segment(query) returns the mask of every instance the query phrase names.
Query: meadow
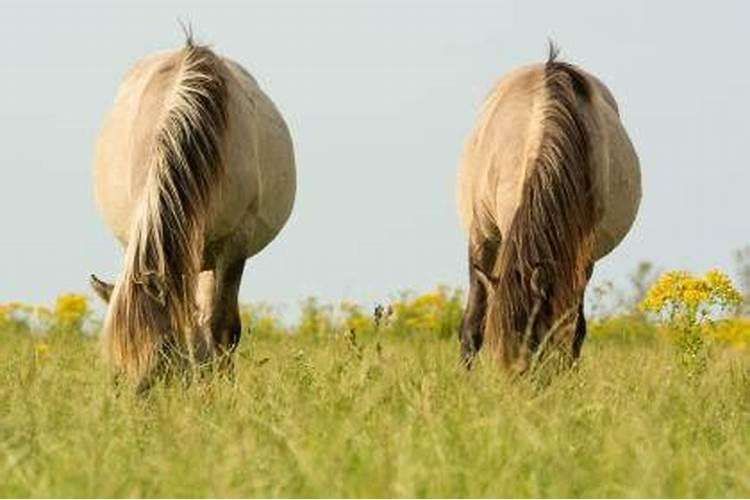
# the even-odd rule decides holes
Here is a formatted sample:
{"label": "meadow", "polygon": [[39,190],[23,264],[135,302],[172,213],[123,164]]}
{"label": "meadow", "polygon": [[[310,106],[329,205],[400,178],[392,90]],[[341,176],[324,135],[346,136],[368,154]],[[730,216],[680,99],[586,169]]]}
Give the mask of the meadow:
{"label": "meadow", "polygon": [[457,497],[579,496],[596,497],[750,497],[750,324],[737,309],[721,315],[722,289],[727,283],[708,274],[704,278],[673,274],[652,286],[638,307],[622,308],[591,320],[582,358],[576,367],[545,384],[534,378],[511,382],[484,354],[470,372],[459,367],[456,333],[463,294],[445,287],[421,295],[405,294],[374,313],[348,301],[334,306],[309,299],[294,325],[284,324],[271,306],[255,304],[243,308],[244,335],[237,353],[234,377],[211,376],[190,384],[159,384],[143,398],[116,384],[100,359],[95,336],[98,326],[83,295],[62,295],[51,309],[13,304],[0,305],[0,496],[156,496]]}

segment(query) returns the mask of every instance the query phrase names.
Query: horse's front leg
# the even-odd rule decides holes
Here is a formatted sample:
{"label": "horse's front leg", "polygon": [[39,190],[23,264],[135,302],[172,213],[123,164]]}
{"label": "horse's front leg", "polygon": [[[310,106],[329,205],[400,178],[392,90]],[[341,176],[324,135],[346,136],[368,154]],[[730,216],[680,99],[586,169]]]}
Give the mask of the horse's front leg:
{"label": "horse's front leg", "polygon": [[215,343],[211,327],[211,320],[216,299],[216,271],[211,269],[200,272],[197,279],[196,292],[196,305],[197,317],[195,318],[194,347],[200,353],[199,358],[205,362],[209,361],[215,356]]}
{"label": "horse's front leg", "polygon": [[483,327],[484,317],[486,313],[486,302],[487,294],[482,284],[473,276],[470,270],[470,280],[469,291],[466,305],[464,310],[460,327],[459,335],[461,346],[461,362],[467,369],[471,368],[471,365],[483,342]]}
{"label": "horse's front leg", "polygon": [[461,362],[469,370],[476,355],[481,348],[483,343],[484,323],[487,310],[488,291],[484,282],[480,278],[479,274],[482,273],[486,276],[491,275],[491,271],[498,254],[500,243],[500,237],[498,234],[497,239],[482,239],[478,235],[470,238],[468,253],[469,281],[469,291],[466,305],[462,318],[459,334],[461,345]]}

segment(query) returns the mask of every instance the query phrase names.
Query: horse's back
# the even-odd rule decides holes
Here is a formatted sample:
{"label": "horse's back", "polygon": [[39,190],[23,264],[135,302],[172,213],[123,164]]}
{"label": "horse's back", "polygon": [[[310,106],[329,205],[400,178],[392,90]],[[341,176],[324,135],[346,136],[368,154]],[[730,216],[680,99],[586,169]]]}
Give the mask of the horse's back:
{"label": "horse's back", "polygon": [[[223,57],[220,68],[227,85],[227,135],[224,139],[222,156],[226,174],[216,192],[205,236],[208,249],[229,239],[241,247],[235,251],[250,256],[262,249],[278,232],[289,217],[294,198],[295,186],[294,162],[290,135],[281,115],[251,75],[233,61]],[[151,162],[150,157],[165,107],[169,105],[182,51],[178,49],[150,54],[138,61],[126,75],[118,90],[114,103],[104,122],[97,141],[94,163],[95,197],[109,227],[123,244],[127,244],[131,218],[135,213]]]}

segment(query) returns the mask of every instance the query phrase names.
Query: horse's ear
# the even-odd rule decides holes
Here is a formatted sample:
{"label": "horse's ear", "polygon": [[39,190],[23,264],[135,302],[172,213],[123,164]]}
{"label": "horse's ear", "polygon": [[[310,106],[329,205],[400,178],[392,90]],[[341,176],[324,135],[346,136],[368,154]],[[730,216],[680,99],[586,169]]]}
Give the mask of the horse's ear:
{"label": "horse's ear", "polygon": [[93,274],[91,274],[89,282],[96,295],[100,297],[105,303],[109,303],[112,293],[114,285],[103,281],[99,279]]}

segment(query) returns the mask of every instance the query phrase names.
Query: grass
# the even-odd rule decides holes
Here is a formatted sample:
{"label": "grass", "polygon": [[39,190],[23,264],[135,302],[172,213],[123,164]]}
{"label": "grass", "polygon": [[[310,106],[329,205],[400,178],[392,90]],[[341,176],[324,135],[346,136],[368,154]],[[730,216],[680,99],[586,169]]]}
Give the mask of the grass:
{"label": "grass", "polygon": [[750,362],[746,352],[713,346],[707,370],[698,378],[685,377],[670,346],[658,340],[622,342],[599,334],[586,341],[581,366],[544,389],[529,383],[509,384],[485,358],[469,374],[457,368],[458,343],[429,336],[391,335],[360,340],[359,348],[338,336],[244,336],[237,358],[236,377],[230,381],[218,378],[186,386],[157,386],[146,399],[115,389],[92,341],[76,335],[58,334],[41,340],[0,332],[0,496],[138,496],[149,497],[294,496],[413,497],[581,496],[750,497]]}

